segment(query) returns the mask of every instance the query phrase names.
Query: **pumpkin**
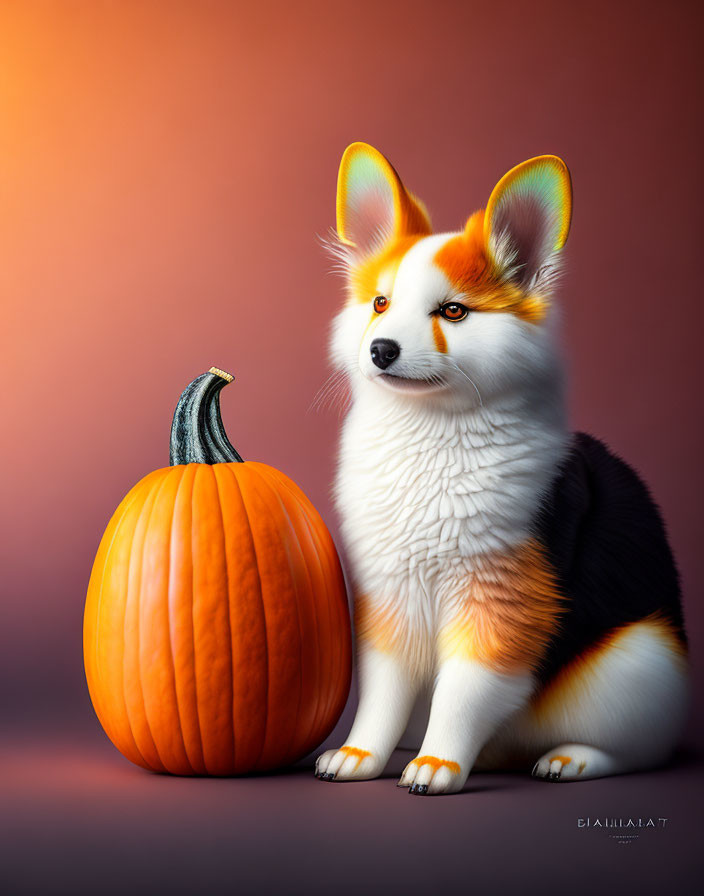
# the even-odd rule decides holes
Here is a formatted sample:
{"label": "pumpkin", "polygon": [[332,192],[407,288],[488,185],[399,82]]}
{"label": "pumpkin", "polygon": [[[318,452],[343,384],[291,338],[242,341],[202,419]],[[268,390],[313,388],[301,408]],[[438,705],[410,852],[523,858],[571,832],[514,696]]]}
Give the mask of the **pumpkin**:
{"label": "pumpkin", "polygon": [[220,415],[219,392],[233,377],[213,367],[185,389],[172,419],[170,466],[147,474],[125,497],[110,520],[99,547],[90,578],[84,616],[84,662],[90,696],[98,718],[111,741],[131,761],[147,769],[185,775],[229,775],[284,767],[312,751],[332,731],[347,698],[351,673],[351,634],[345,584],[333,540],[312,503],[293,481],[267,464],[242,460],[226,436]]}

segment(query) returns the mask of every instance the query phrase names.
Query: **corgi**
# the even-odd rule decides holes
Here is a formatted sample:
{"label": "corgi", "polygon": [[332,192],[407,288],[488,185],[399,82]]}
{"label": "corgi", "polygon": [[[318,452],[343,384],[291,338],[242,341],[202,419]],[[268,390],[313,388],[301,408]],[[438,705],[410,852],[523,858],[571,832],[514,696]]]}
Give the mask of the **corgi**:
{"label": "corgi", "polygon": [[379,777],[397,745],[415,752],[397,784],[418,795],[460,792],[471,770],[523,769],[543,781],[578,781],[652,767],[667,761],[682,731],[689,701],[688,659],[678,574],[658,508],[636,472],[595,437],[568,431],[555,290],[572,215],[571,177],[563,160],[550,154],[531,159],[510,170],[496,185],[485,208],[472,214],[461,231],[433,234],[426,206],[406,188],[388,160],[372,146],[354,142],[342,156],[337,189],[337,231],[329,244],[346,275],[347,301],[332,325],[331,361],[349,381],[351,403],[342,427],[335,495],[353,592],[360,703],[346,743],[317,757],[315,775],[325,781],[352,781]]}

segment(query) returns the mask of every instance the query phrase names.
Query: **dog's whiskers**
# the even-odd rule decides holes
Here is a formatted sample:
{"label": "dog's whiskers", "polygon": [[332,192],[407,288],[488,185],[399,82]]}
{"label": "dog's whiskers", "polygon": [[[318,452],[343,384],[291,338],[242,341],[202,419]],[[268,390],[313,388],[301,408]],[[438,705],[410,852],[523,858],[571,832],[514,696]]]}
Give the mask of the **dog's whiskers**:
{"label": "dog's whiskers", "polygon": [[478,397],[480,407],[484,406],[483,405],[483,401],[480,393],[478,388],[475,383],[469,375],[452,359],[448,357],[448,360],[453,367],[459,373],[467,379],[473,387]]}
{"label": "dog's whiskers", "polygon": [[339,413],[344,412],[350,399],[350,393],[346,370],[334,370],[326,379],[314,397],[305,414],[309,414],[313,410],[317,411],[332,407],[339,402]]}

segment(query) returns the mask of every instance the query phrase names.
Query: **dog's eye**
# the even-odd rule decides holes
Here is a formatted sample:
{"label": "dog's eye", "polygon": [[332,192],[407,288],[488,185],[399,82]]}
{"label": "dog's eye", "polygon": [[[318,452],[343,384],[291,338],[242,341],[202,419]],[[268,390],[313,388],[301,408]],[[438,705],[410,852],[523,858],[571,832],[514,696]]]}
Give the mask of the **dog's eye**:
{"label": "dog's eye", "polygon": [[377,314],[383,313],[388,307],[389,303],[387,298],[383,296],[377,296],[374,300],[373,304],[374,310]]}
{"label": "dog's eye", "polygon": [[467,307],[462,304],[455,302],[449,302],[451,303],[446,303],[439,308],[439,312],[446,320],[454,322],[460,321],[467,317],[469,310]]}

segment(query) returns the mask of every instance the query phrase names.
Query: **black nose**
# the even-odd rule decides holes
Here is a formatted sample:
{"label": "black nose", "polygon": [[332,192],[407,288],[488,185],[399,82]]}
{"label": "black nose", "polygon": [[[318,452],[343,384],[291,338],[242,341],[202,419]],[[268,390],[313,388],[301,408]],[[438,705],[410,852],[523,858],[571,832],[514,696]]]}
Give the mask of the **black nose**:
{"label": "black nose", "polygon": [[371,344],[370,349],[372,361],[378,367],[383,370],[387,369],[399,356],[401,351],[400,345],[396,341],[388,339],[374,339]]}

